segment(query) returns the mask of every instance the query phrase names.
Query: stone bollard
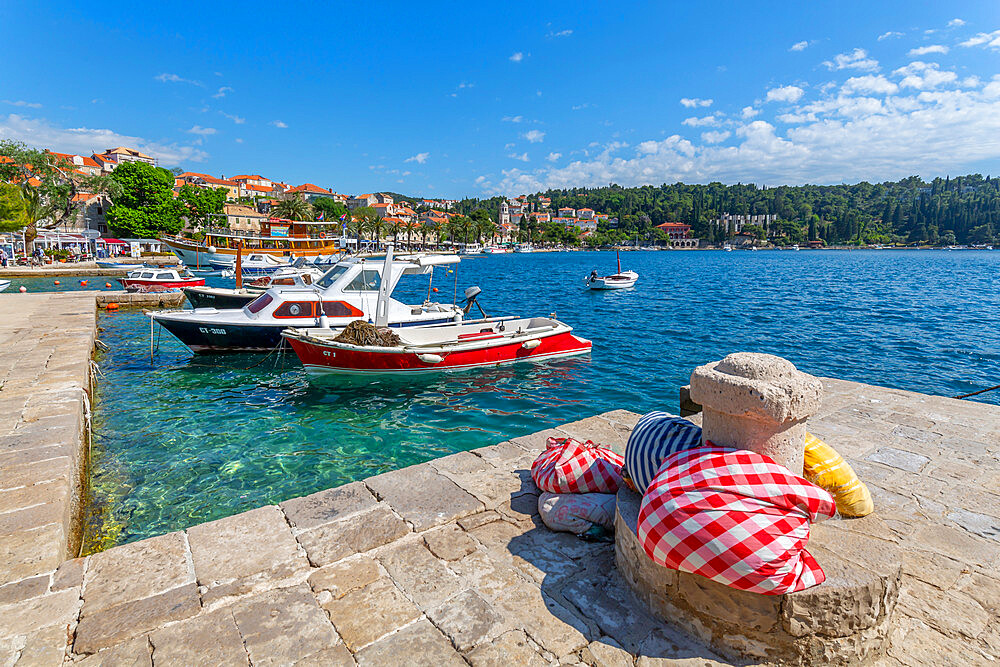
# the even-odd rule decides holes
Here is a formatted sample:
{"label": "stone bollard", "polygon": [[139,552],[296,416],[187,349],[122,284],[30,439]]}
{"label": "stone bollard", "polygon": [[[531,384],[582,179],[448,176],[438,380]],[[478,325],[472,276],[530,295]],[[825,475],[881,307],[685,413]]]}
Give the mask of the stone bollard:
{"label": "stone bollard", "polygon": [[823,385],[817,378],[797,370],[791,362],[773,355],[746,352],[730,354],[720,361],[697,367],[691,375],[690,400],[703,406],[703,439],[719,446],[738,447],[766,455],[795,474],[802,475],[807,418],[819,408]]}

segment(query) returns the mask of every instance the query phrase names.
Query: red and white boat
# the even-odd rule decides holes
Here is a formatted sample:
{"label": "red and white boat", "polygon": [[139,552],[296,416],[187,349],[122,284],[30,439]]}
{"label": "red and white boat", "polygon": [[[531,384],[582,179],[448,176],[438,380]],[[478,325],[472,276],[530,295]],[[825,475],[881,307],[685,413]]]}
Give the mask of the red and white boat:
{"label": "red and white boat", "polygon": [[384,347],[358,345],[334,340],[340,330],[326,328],[288,329],[281,332],[310,374],[340,373],[353,374],[407,374],[497,366],[521,362],[535,362],[586,354],[591,351],[592,342],[574,335],[570,326],[552,318],[487,318],[480,320],[393,330],[401,340],[398,345]]}
{"label": "red and white boat", "polygon": [[146,268],[129,272],[124,278],[117,279],[127,289],[147,288],[151,287],[172,288],[179,288],[205,285],[205,279],[196,277],[188,273],[181,273],[174,269],[152,268]]}

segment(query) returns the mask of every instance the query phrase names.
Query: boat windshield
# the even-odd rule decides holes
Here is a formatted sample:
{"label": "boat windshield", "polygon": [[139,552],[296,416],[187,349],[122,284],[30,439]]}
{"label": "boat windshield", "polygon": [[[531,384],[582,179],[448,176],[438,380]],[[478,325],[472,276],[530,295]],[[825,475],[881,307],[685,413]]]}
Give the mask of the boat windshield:
{"label": "boat windshield", "polygon": [[354,277],[354,279],[343,288],[345,292],[352,291],[378,291],[380,286],[381,280],[379,271],[370,269],[364,269]]}
{"label": "boat windshield", "polygon": [[348,270],[349,266],[336,266],[331,269],[318,280],[316,284],[321,287],[324,288],[331,286],[337,280]]}

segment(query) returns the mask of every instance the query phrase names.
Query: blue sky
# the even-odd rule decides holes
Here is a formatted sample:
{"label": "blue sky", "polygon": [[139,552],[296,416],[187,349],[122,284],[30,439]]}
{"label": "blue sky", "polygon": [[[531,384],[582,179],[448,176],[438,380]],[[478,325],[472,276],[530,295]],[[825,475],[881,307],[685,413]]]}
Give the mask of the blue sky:
{"label": "blue sky", "polygon": [[0,14],[5,36],[0,83],[0,135],[62,152],[87,153],[122,144],[139,147],[169,166],[221,175],[256,173],[294,184],[312,182],[347,194],[384,189],[438,198],[518,194],[548,187],[675,182],[835,183],[973,172],[1000,174],[1000,2],[952,3],[868,2],[501,3],[225,4],[215,7],[81,3],[2,3]]}

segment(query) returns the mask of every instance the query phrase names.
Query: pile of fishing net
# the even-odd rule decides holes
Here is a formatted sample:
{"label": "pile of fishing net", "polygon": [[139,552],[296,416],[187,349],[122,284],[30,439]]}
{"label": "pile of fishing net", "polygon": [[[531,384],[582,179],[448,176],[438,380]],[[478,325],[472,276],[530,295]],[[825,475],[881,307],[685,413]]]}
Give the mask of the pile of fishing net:
{"label": "pile of fishing net", "polygon": [[335,337],[334,341],[361,346],[368,346],[389,347],[398,346],[401,341],[397,334],[388,328],[380,328],[362,320],[354,320],[347,325],[340,334]]}
{"label": "pile of fishing net", "polygon": [[126,291],[132,293],[169,293],[178,291],[178,288],[174,288],[161,285],[132,285],[126,288]]}

